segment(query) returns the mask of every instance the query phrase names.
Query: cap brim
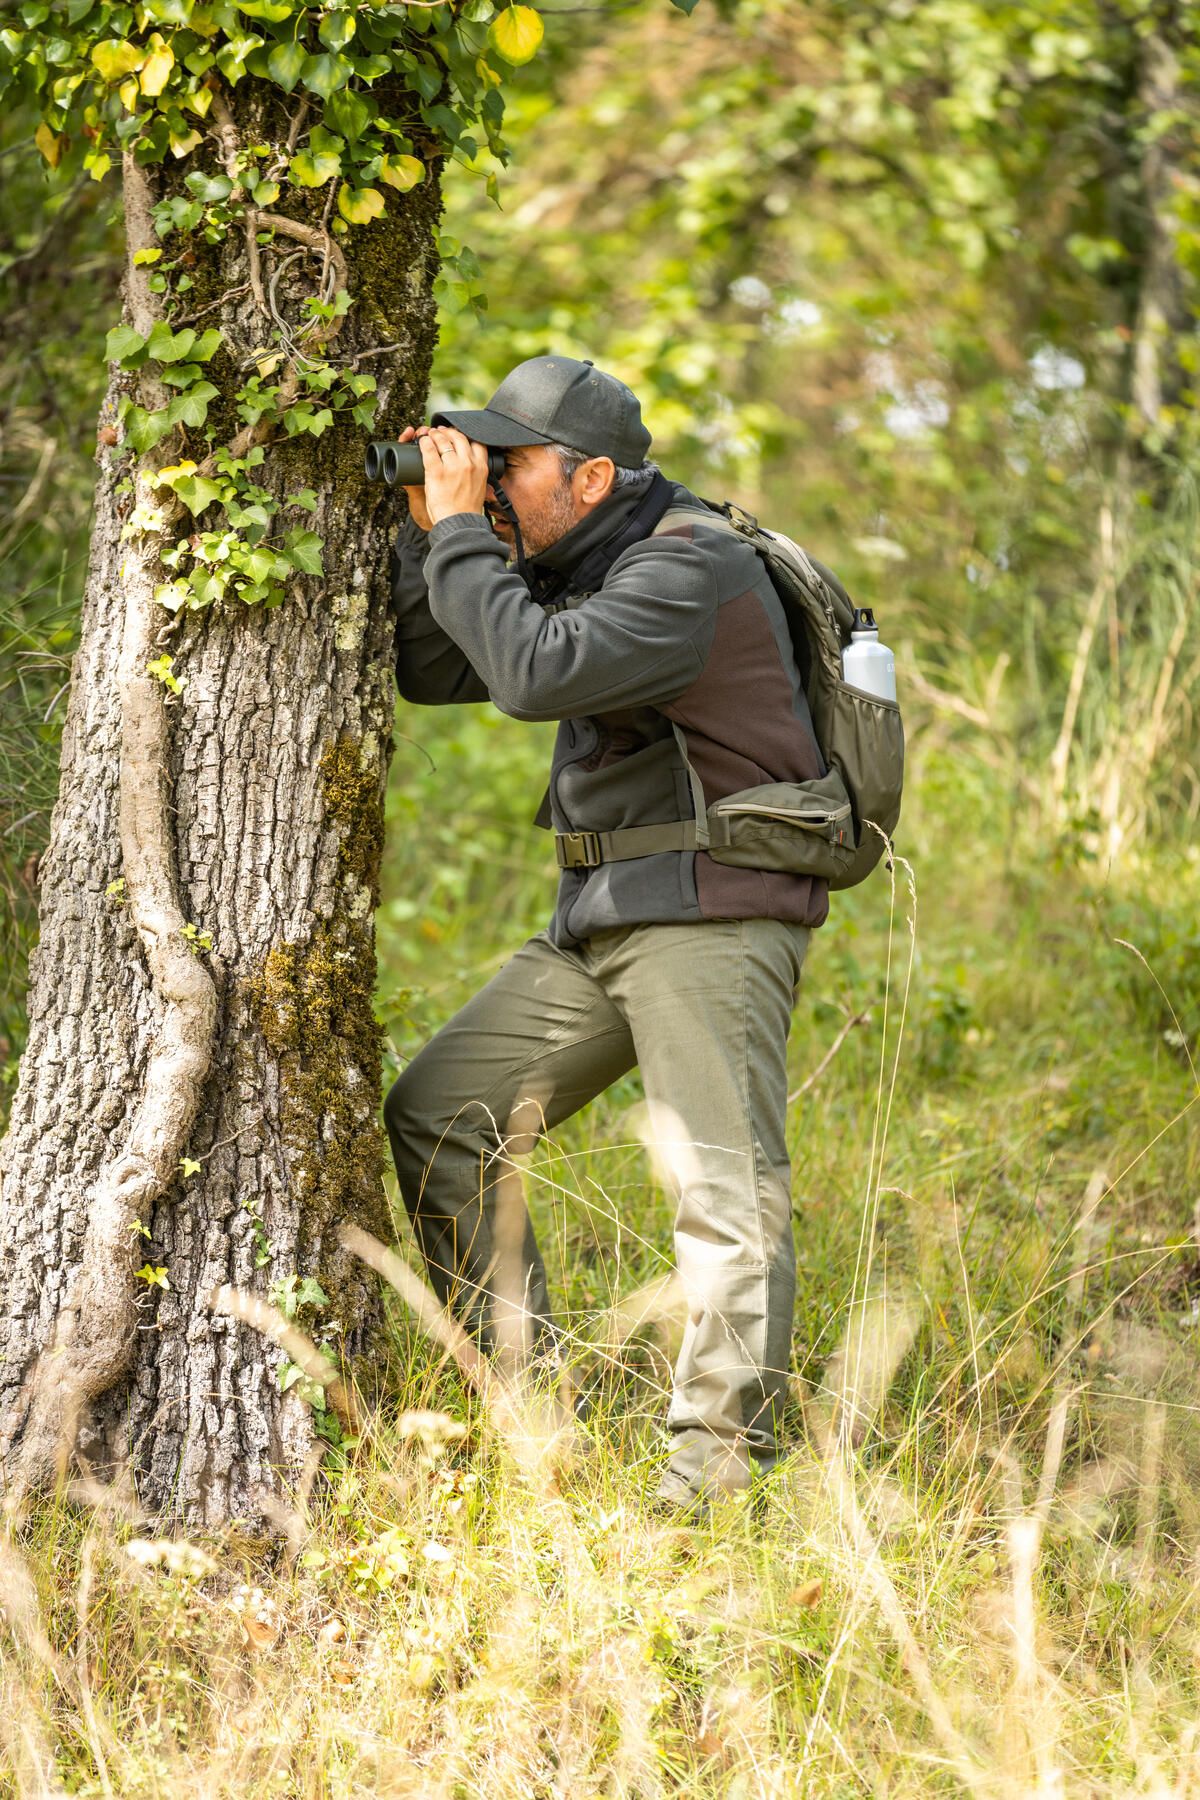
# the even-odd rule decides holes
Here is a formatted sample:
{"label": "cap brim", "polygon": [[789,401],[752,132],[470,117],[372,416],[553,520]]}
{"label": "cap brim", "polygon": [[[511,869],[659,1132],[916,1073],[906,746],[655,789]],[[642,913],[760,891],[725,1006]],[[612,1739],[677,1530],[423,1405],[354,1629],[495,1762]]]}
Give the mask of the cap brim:
{"label": "cap brim", "polygon": [[470,439],[489,447],[502,448],[551,443],[553,439],[489,409],[469,411],[440,412],[432,416],[432,425],[448,425],[461,431]]}

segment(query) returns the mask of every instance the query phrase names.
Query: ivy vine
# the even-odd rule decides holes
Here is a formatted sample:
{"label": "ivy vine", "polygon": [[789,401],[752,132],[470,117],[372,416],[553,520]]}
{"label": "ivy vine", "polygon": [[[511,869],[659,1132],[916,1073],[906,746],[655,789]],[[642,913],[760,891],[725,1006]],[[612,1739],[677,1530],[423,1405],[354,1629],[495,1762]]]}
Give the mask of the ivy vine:
{"label": "ivy vine", "polygon": [[[322,434],[342,418],[369,429],[375,414],[376,380],[369,372],[336,361],[332,348],[352,300],[338,239],[384,214],[387,188],[405,194],[430,179],[430,163],[447,155],[469,166],[483,148],[503,165],[503,82],[541,43],[543,22],[533,7],[476,0],[397,4],[389,0],[145,0],[25,0],[0,32],[0,93],[35,99],[41,116],[35,143],[49,167],[102,180],[121,158],[128,170],[179,162],[182,175],[152,208],[153,242],[131,243],[131,261],[155,314],[146,330],[125,322],[108,333],[107,358],[132,379],[118,406],[119,442],[133,458],[123,538],[155,537],[167,578],[156,586],[155,599],[176,614],[226,601],[278,606],[291,575],[323,573],[320,537],[303,516],[317,507],[311,489],[276,497],[259,477],[270,438]],[[214,246],[232,232],[244,233],[250,289],[264,321],[263,340],[230,397],[209,378],[208,366],[223,344],[219,327],[198,328],[187,316],[197,241]],[[282,239],[320,267],[298,328],[287,323],[262,279],[262,251]],[[235,122],[236,88],[248,75],[288,96],[290,127],[283,142],[248,143]],[[442,236],[434,298],[449,311],[486,307],[479,262],[462,244]],[[217,443],[209,427],[210,404],[231,398],[241,427],[230,443]],[[278,209],[288,198],[324,189],[324,216],[317,226]],[[178,693],[168,662],[153,672]]]}

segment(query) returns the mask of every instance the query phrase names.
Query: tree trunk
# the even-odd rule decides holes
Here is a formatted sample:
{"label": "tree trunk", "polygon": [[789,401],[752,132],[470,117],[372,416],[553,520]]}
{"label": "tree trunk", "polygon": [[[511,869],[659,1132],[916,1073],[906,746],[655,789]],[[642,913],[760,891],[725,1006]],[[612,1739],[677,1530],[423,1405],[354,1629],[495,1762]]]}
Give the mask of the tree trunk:
{"label": "tree trunk", "polygon": [[[373,1278],[337,1245],[343,1220],[387,1236],[378,1114],[381,1045],[373,1010],[375,908],[394,692],[386,569],[395,502],[361,478],[364,431],[339,421],[329,431],[272,442],[256,479],[278,497],[314,489],[325,576],[291,579],[282,604],[269,610],[232,600],[174,617],[152,601],[160,548],[194,527],[177,522],[154,544],[121,529],[144,492],[119,446],[101,447],[94,533],[50,842],[41,869],[40,943],[32,964],[29,1037],[0,1164],[0,1457],[18,1486],[38,1482],[71,1454],[106,1478],[127,1465],[148,1511],[189,1525],[270,1521],[332,1419],[305,1380],[281,1392],[281,1351],[219,1299],[223,1287],[273,1299],[340,1360],[367,1357],[380,1316]],[[324,192],[287,194],[299,223],[261,246],[235,224],[216,245],[195,245],[189,301],[224,337],[210,371],[229,440],[239,431],[231,398],[271,335],[262,300],[296,333],[325,270],[343,263],[352,305],[337,334],[338,363],[386,350],[361,366],[379,378],[381,431],[420,416],[433,348],[438,169],[413,191],[389,195],[386,215],[331,243]],[[226,144],[283,142],[288,124],[278,92],[247,79],[233,97]],[[179,169],[126,170],[129,249],[145,242],[148,206],[181,186]],[[126,314],[139,328],[156,306],[131,255]],[[183,691],[172,695],[144,666],[166,649]],[[135,378],[116,370],[101,415],[105,427]],[[161,463],[190,453],[177,432],[164,442]]]}

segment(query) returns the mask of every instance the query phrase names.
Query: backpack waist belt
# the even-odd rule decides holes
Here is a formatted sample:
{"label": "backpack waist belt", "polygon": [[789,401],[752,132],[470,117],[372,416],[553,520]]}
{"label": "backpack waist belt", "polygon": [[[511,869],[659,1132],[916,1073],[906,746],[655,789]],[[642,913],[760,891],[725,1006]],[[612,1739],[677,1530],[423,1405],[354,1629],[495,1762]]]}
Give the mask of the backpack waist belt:
{"label": "backpack waist belt", "polygon": [[618,829],[611,831],[579,831],[554,835],[557,864],[564,869],[593,868],[603,863],[628,860],[666,852],[692,851],[729,841],[728,829],[709,825],[702,845],[695,820],[689,820]]}

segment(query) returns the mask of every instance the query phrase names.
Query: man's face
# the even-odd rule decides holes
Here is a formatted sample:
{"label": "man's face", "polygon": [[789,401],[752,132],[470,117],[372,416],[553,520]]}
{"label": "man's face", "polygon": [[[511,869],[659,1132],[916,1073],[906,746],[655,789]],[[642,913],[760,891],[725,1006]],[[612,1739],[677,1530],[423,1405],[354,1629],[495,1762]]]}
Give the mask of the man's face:
{"label": "man's face", "polygon": [[[548,445],[514,447],[506,451],[502,484],[517,514],[527,556],[532,559],[555,544],[610,491],[611,483],[603,478],[612,465],[602,458],[584,465],[569,480],[564,476],[557,453]],[[489,510],[489,517],[494,531],[507,546],[516,546],[511,525]],[[495,497],[490,484],[487,491],[489,508]]]}

